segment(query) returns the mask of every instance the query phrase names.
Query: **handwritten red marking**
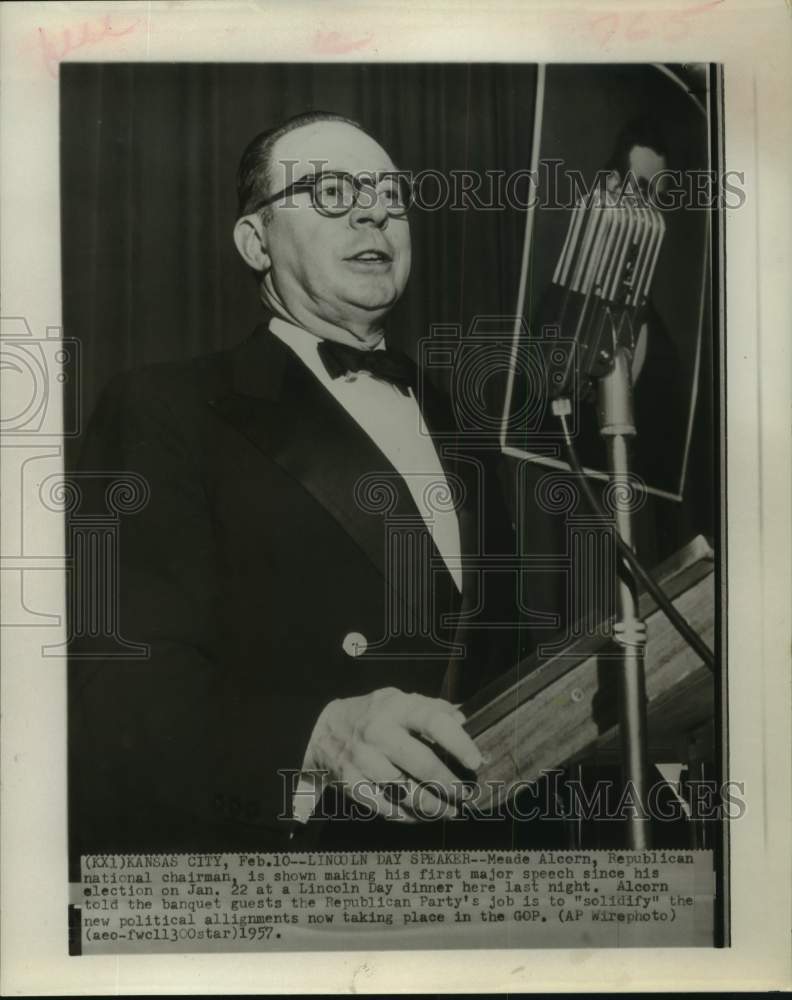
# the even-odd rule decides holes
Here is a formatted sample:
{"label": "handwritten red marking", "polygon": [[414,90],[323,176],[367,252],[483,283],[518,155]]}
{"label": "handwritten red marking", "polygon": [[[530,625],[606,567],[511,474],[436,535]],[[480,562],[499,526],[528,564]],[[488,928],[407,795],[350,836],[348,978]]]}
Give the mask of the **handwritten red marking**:
{"label": "handwritten red marking", "polygon": [[610,10],[588,20],[589,29],[596,35],[599,46],[605,48],[615,41],[637,42],[654,38],[667,42],[676,42],[690,34],[692,18],[720,5],[724,0],[711,0],[709,2],[692,7],[673,10],[652,12],[644,11],[625,13]]}
{"label": "handwritten red marking", "polygon": [[610,13],[601,15],[589,21],[589,27],[599,35],[598,40],[601,47],[607,45],[616,33],[620,22],[620,15],[616,13]]}
{"label": "handwritten red marking", "polygon": [[353,39],[336,31],[324,32],[316,32],[313,45],[315,51],[327,54],[340,54],[362,48],[369,44],[373,37],[371,33],[361,38]]}
{"label": "handwritten red marking", "polygon": [[39,43],[46,70],[53,78],[57,78],[59,64],[68,54],[87,46],[93,46],[109,38],[117,38],[130,34],[141,22],[139,18],[125,27],[120,27],[111,19],[111,15],[107,14],[101,19],[83,22],[75,27],[66,27],[59,32],[51,32],[41,27],[38,28]]}
{"label": "handwritten red marking", "polygon": [[647,25],[647,17],[645,12],[640,12],[630,19],[629,25],[625,32],[626,38],[631,41],[637,41],[651,37],[652,31],[651,18]]}

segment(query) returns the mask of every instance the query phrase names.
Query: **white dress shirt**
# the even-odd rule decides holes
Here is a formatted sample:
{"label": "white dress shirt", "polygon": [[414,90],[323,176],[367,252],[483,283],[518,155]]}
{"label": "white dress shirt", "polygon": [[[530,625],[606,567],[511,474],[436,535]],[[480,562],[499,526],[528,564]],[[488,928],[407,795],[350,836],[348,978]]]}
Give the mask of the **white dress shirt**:
{"label": "white dress shirt", "polygon": [[[317,379],[367,434],[403,479],[459,591],[462,587],[460,534],[457,515],[451,504],[429,504],[428,497],[448,490],[448,483],[433,442],[424,425],[418,404],[411,390],[407,397],[395,386],[364,372],[333,379],[318,354],[319,337],[280,318],[270,320],[270,330],[296,354]],[[430,487],[435,483],[439,485],[438,491]]]}

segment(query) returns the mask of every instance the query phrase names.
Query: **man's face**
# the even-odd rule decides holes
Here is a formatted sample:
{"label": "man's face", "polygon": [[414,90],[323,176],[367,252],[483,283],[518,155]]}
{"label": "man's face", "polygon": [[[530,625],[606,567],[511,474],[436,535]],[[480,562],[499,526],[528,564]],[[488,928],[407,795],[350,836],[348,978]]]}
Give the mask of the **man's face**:
{"label": "man's face", "polygon": [[[328,217],[315,210],[309,192],[298,192],[274,204],[264,232],[270,268],[264,279],[292,316],[302,321],[311,317],[348,329],[373,328],[402,294],[410,271],[411,251],[409,226],[406,217],[394,218],[387,214],[385,198],[375,198],[373,188],[364,188],[359,203],[343,216]],[[297,179],[314,176],[319,170],[346,172],[355,176],[396,170],[389,156],[374,140],[356,128],[343,122],[316,122],[284,135],[275,145],[269,188],[274,194]]]}

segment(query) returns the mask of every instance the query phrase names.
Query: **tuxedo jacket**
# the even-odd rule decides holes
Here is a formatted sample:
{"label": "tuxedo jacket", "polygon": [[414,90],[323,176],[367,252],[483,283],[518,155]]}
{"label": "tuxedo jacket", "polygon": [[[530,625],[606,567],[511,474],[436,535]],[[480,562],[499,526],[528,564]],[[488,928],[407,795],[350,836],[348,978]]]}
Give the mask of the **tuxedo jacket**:
{"label": "tuxedo jacket", "polygon": [[[146,647],[146,656],[102,655],[85,631],[72,640],[70,670],[70,829],[72,856],[95,851],[261,849],[286,847],[294,784],[315,720],[328,701],[389,687],[459,700],[516,662],[531,642],[525,629],[518,628],[513,579],[501,572],[485,582],[466,570],[460,595],[403,481],[365,432],[264,323],[236,349],[177,364],[158,365],[119,376],[106,388],[86,433],[78,475],[84,509],[104,504],[107,474],[140,476],[149,493],[143,509],[118,517],[114,546],[119,641]],[[494,450],[455,438],[451,411],[440,396],[426,390],[420,405],[457,498],[463,555],[513,554],[512,524],[498,482]],[[97,571],[74,564],[77,577]]]}

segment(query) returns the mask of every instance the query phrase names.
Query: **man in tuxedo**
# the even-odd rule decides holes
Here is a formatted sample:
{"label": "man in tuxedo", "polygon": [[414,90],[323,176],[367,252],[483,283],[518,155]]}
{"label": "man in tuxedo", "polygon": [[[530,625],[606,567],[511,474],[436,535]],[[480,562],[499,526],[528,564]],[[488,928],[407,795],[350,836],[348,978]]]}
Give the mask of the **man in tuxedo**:
{"label": "man in tuxedo", "polygon": [[[118,619],[123,640],[147,646],[146,658],[84,658],[84,644],[73,642],[70,675],[70,820],[73,852],[286,848],[299,822],[360,806],[355,821],[328,822],[329,842],[344,846],[408,843],[399,837],[441,837],[460,806],[460,777],[472,777],[482,756],[465,729],[459,703],[525,652],[512,580],[500,573],[483,587],[465,556],[514,552],[511,525],[497,485],[491,451],[466,448],[455,433],[448,405],[429,390],[419,400],[414,365],[385,346],[383,321],[406,287],[411,262],[408,193],[387,152],[355,122],[319,112],[299,117],[253,140],[241,159],[235,245],[257,278],[266,318],[252,336],[229,352],[122,374],[106,389],[87,433],[80,466],[86,503],[102,501],[89,492],[104,472],[142,476],[150,495],[144,509],[121,519],[118,537]],[[465,629],[472,619],[493,628]]]}

